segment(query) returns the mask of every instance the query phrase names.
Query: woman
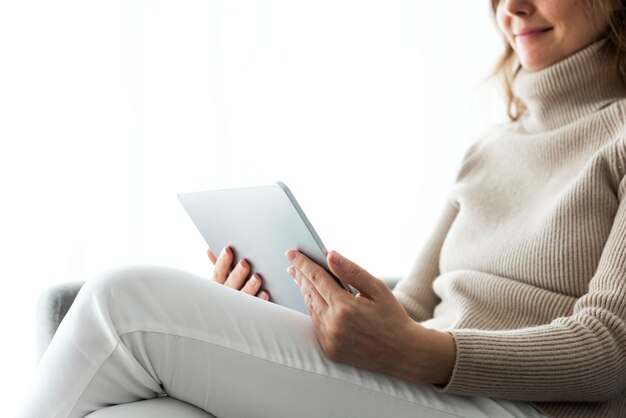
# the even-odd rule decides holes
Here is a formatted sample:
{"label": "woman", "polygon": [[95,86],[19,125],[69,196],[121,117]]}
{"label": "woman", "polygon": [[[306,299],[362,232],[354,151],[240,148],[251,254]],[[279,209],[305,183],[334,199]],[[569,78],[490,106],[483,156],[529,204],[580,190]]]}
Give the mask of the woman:
{"label": "woman", "polygon": [[319,266],[294,249],[288,252],[291,273],[299,285],[311,314],[310,318],[271,303],[258,274],[249,279],[249,266],[244,262],[231,269],[232,254],[225,248],[217,259],[209,250],[214,267],[214,282],[167,267],[141,267],[112,270],[86,283],[41,361],[34,393],[23,416],[79,417],[104,406],[168,394],[223,417],[331,416],[336,417],[395,416],[451,416],[582,417],[621,416],[626,407],[626,0],[583,1],[561,0],[493,0],[493,11],[509,46],[498,70],[504,77],[512,122],[496,126],[468,149],[442,216],[411,271],[392,292],[383,283],[334,251],[327,256],[331,271],[361,292],[356,298],[339,289]]}

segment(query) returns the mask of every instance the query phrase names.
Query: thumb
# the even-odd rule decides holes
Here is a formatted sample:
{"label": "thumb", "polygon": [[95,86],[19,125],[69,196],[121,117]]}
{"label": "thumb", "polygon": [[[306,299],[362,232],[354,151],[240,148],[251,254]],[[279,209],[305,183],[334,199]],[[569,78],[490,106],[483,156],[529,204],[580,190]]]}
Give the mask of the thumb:
{"label": "thumb", "polygon": [[386,285],[380,280],[372,275],[352,261],[344,257],[337,252],[333,250],[327,255],[327,260],[330,270],[340,279],[356,288],[361,293],[371,299],[376,299],[381,296],[382,292],[381,285],[386,288]]}

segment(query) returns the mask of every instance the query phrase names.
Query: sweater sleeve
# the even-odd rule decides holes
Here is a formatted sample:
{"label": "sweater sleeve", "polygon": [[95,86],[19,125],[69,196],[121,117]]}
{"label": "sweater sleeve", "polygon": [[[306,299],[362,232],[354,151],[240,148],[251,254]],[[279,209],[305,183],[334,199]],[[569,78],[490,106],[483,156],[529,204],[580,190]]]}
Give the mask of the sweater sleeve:
{"label": "sweater sleeve", "polygon": [[398,282],[393,291],[396,298],[414,320],[420,322],[431,318],[435,307],[439,300],[433,290],[432,284],[434,279],[439,275],[439,257],[441,248],[450,227],[457,215],[458,209],[451,200],[448,200],[429,238],[417,257],[408,275]]}
{"label": "sweater sleeve", "polygon": [[618,192],[619,206],[608,238],[601,255],[597,269],[589,284],[588,292],[578,299],[570,316],[557,318],[549,324],[521,329],[493,331],[487,330],[463,329],[447,331],[454,337],[457,349],[456,362],[450,381],[443,387],[434,386],[435,390],[457,394],[475,394],[515,400],[536,401],[606,401],[624,392],[626,386],[626,176],[620,183]]}

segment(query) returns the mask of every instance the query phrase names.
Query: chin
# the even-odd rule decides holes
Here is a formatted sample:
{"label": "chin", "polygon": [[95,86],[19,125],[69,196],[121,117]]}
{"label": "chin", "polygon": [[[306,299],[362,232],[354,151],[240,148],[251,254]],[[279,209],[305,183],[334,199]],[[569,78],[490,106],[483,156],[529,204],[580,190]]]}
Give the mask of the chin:
{"label": "chin", "polygon": [[520,62],[523,68],[528,71],[538,71],[543,69],[552,65],[558,61],[558,59],[550,58],[542,57],[544,58],[528,58],[528,57],[524,59],[520,59]]}

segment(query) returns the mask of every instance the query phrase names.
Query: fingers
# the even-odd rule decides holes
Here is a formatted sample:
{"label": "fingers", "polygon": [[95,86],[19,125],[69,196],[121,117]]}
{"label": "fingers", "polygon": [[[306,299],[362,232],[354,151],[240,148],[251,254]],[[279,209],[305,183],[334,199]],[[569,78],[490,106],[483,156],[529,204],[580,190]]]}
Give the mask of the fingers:
{"label": "fingers", "polygon": [[330,269],[338,278],[356,288],[362,296],[366,296],[371,299],[382,297],[386,294],[387,286],[379,279],[373,276],[355,263],[342,256],[334,250],[328,253],[327,261]]}
{"label": "fingers", "polygon": [[233,260],[233,256],[230,248],[225,247],[220,254],[216,261],[213,272],[213,281],[217,282],[238,290],[241,289],[250,271],[250,266],[244,259],[240,260],[231,273],[230,268]]}
{"label": "fingers", "polygon": [[225,247],[216,259],[211,249],[208,249],[207,253],[214,265],[212,280],[218,283],[257,297],[264,300],[269,301],[270,296],[267,290],[260,290],[262,283],[262,279],[258,273],[253,274],[249,279],[247,279],[250,269],[249,263],[244,259],[240,260],[233,270],[230,269],[233,259],[232,252],[229,247]]}
{"label": "fingers", "polygon": [[238,290],[241,289],[248,276],[250,272],[250,267],[245,259],[241,259],[237,264],[224,283],[228,287],[230,287]]}
{"label": "fingers", "polygon": [[215,265],[217,260],[217,258],[214,254],[210,248],[209,248],[207,252],[209,258],[213,265]]}
{"label": "fingers", "polygon": [[269,293],[265,290],[259,290],[262,284],[262,279],[258,273],[254,273],[247,281],[241,290],[242,292],[250,295],[255,296],[255,295],[261,299],[268,301],[269,299]]}
{"label": "fingers", "polygon": [[310,312],[310,315],[318,343],[325,353],[325,348],[324,348],[327,344],[327,340],[326,336],[322,330],[322,323],[318,315],[314,312]]}
{"label": "fingers", "polygon": [[254,273],[245,283],[245,284],[241,289],[242,292],[252,295],[256,295],[260,288],[262,281],[257,273]]}
{"label": "fingers", "polygon": [[232,262],[232,254],[229,248],[225,247],[222,251],[219,256],[216,260],[214,267],[212,279],[217,283],[224,284],[228,277],[228,276]]}
{"label": "fingers", "polygon": [[310,314],[315,314],[319,318],[321,318],[328,307],[327,303],[314,286],[301,272],[296,269],[295,276],[297,283],[300,283],[300,289]]}
{"label": "fingers", "polygon": [[285,254],[296,269],[310,282],[317,292],[324,300],[327,304],[331,304],[333,299],[344,300],[348,298],[349,294],[337,284],[324,268],[312,260],[302,253],[296,250],[288,250]]}

